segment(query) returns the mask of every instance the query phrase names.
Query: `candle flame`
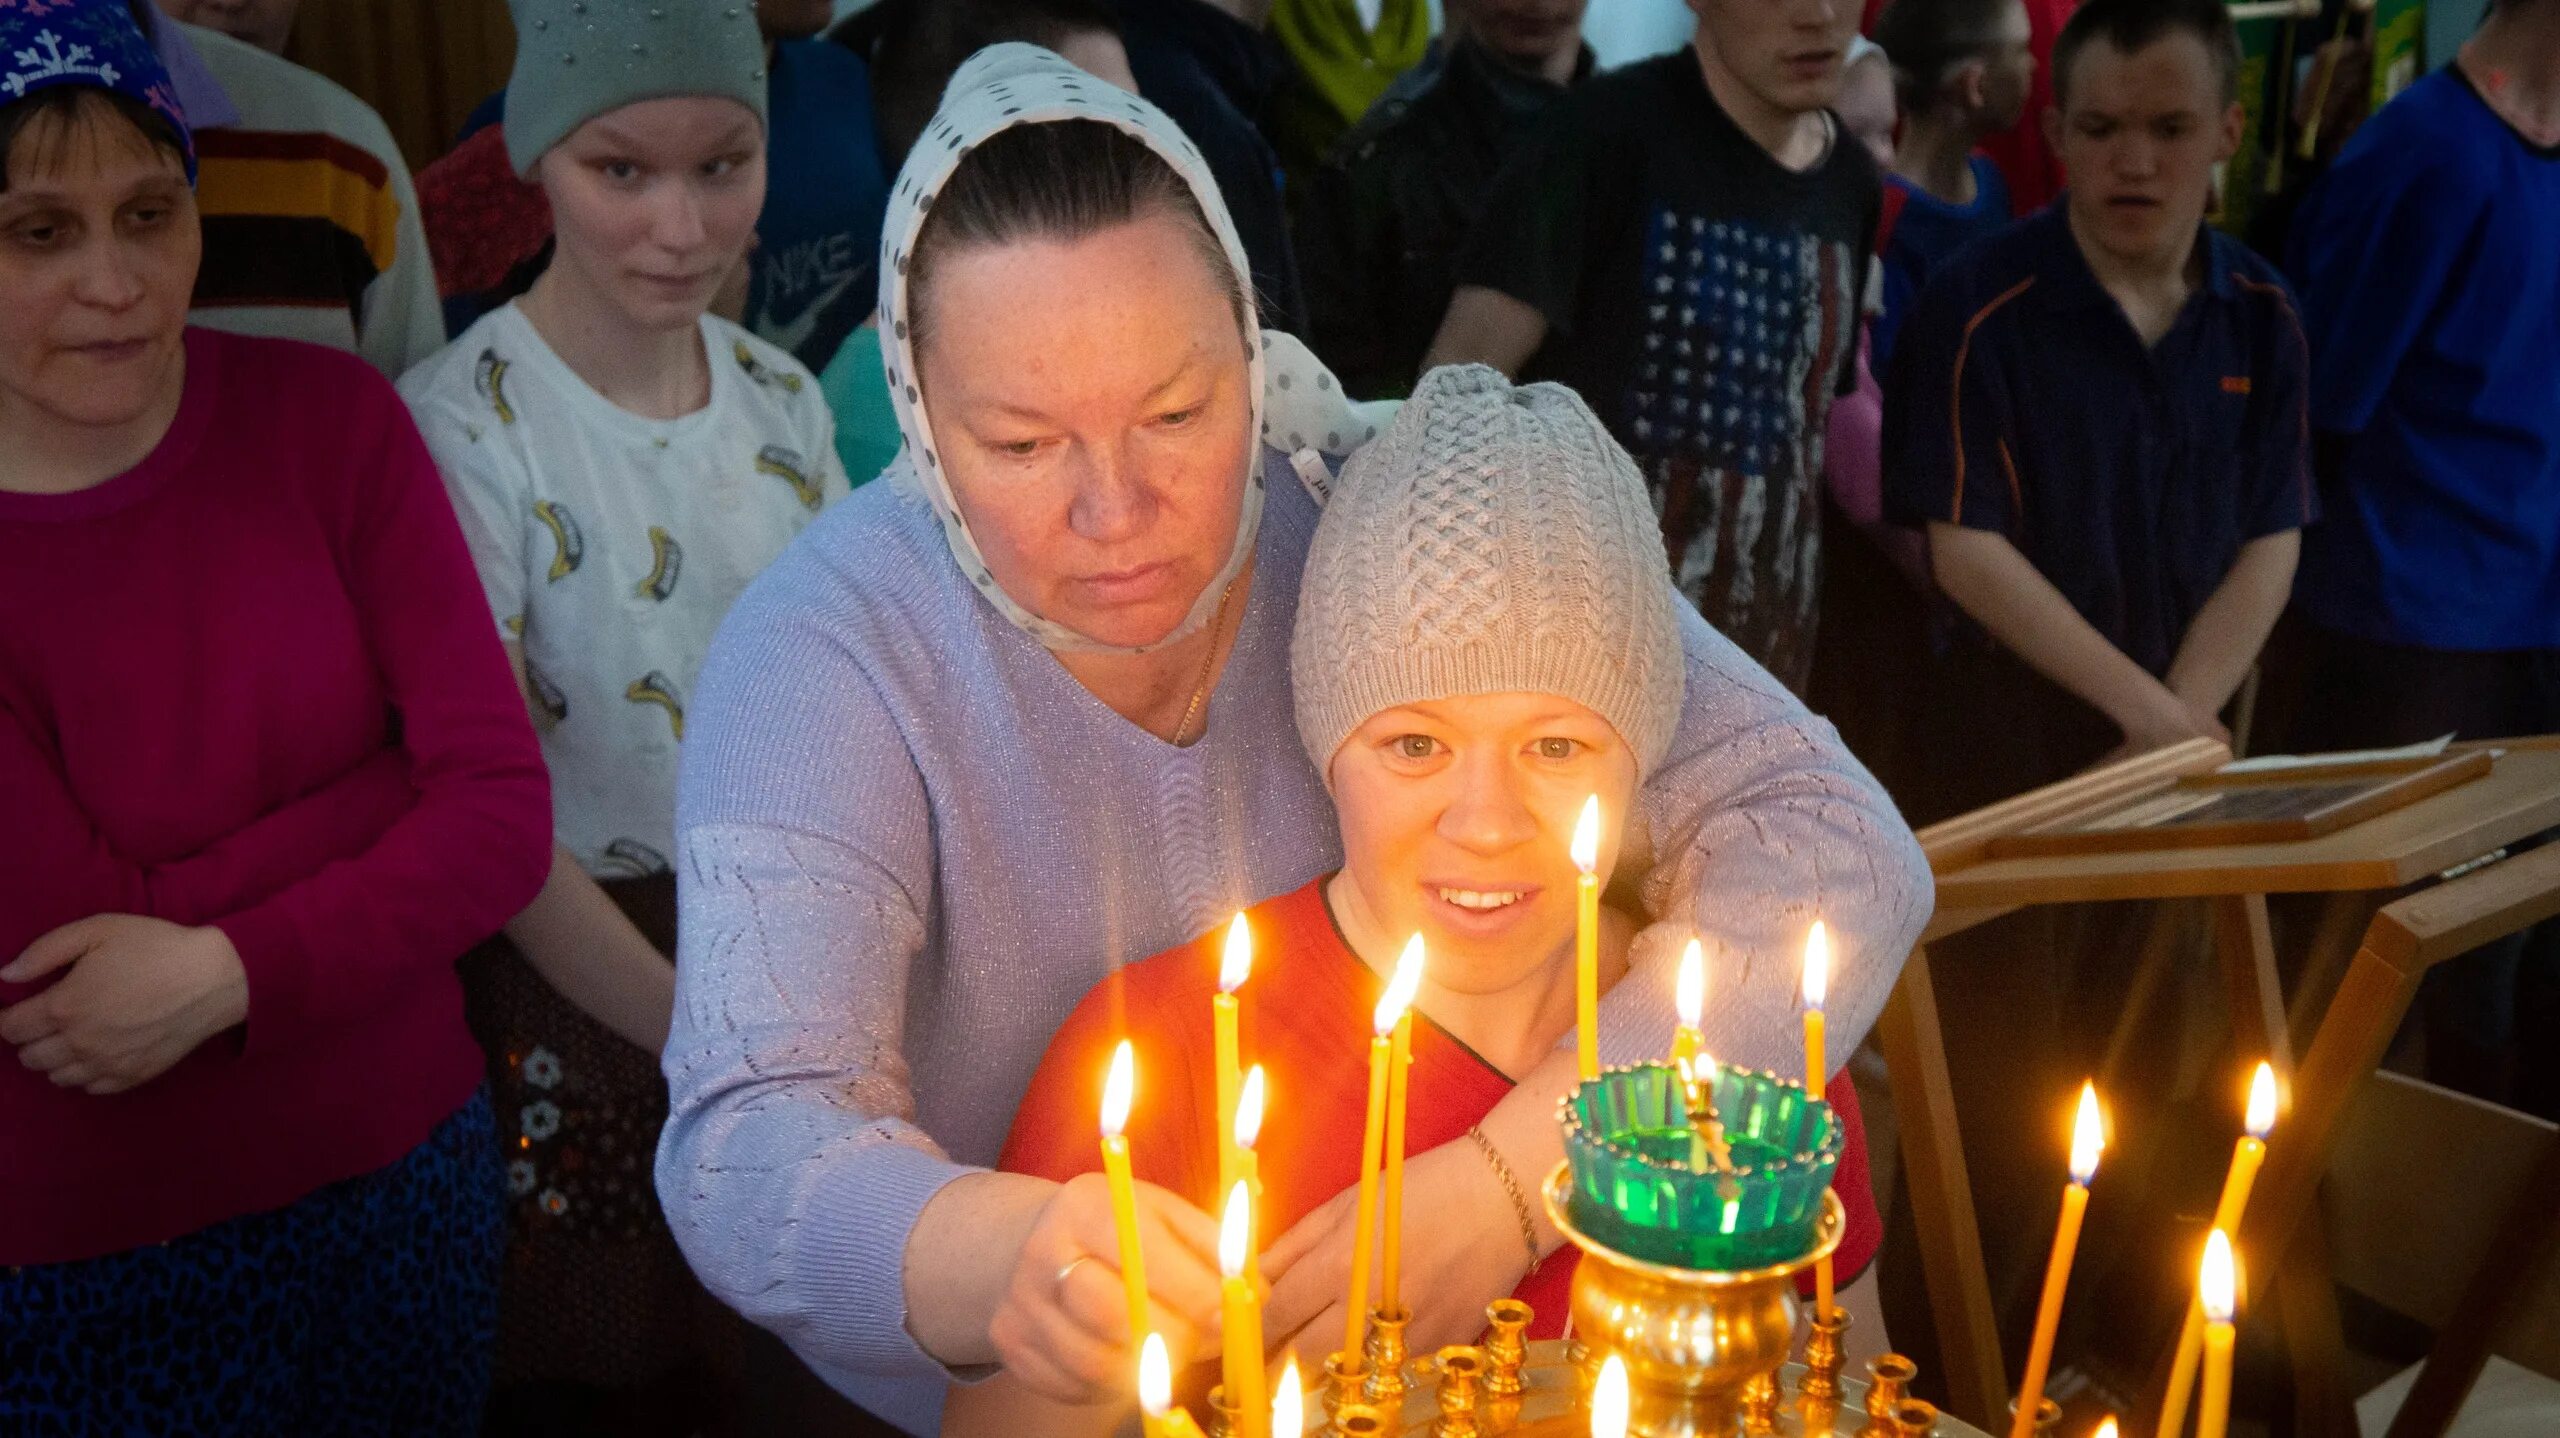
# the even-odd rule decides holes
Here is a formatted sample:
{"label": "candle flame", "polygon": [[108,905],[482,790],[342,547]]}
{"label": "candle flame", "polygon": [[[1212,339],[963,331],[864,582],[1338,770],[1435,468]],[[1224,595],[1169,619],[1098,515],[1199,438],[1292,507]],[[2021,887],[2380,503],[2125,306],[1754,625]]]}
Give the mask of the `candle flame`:
{"label": "candle flame", "polygon": [[1619,1355],[1611,1354],[1606,1358],[1595,1383],[1591,1398],[1591,1438],[1627,1438],[1630,1403],[1629,1380],[1625,1363]]}
{"label": "candle flame", "polygon": [[2070,1158],[2070,1172],[2074,1183],[2086,1188],[2094,1177],[2105,1142],[2103,1118],[2093,1082],[2084,1082],[2079,1101]]}
{"label": "candle flame", "polygon": [[1373,1015],[1373,1030],[1380,1038],[1389,1035],[1417,996],[1425,961],[1423,937],[1418,932],[1409,939]]}
{"label": "candle flame", "polygon": [[1598,861],[1600,834],[1600,821],[1598,799],[1596,793],[1586,801],[1574,830],[1570,851],[1573,862],[1583,874],[1594,873]]}
{"label": "candle flame", "polygon": [[2251,1083],[2245,1118],[2246,1129],[2251,1136],[2263,1141],[2268,1136],[2276,1119],[2278,1098],[2275,1077],[2270,1063],[2261,1061],[2256,1067]]}
{"label": "candle flame", "polygon": [[1134,1052],[1131,1042],[1124,1039],[1115,1047],[1108,1071],[1101,1107],[1101,1128],[1104,1138],[1117,1137],[1124,1131],[1134,1097]]}
{"label": "candle flame", "polygon": [[1674,1061],[1685,1088],[1713,1084],[1717,1074],[1717,1062],[1712,1054],[1701,1048],[1693,1058],[1681,1058]]}
{"label": "candle flame", "polygon": [[1825,925],[1818,919],[1812,924],[1806,940],[1803,965],[1802,992],[1805,1005],[1812,1009],[1821,1009],[1825,1004],[1830,963],[1830,946]]}
{"label": "candle flame", "polygon": [[1230,1279],[1242,1277],[1251,1240],[1252,1210],[1248,1184],[1240,1179],[1231,1189],[1221,1225],[1219,1243],[1219,1259],[1223,1276]]}
{"label": "candle flame", "polygon": [[1706,978],[1702,946],[1698,938],[1692,937],[1686,945],[1677,973],[1675,1003],[1679,1024],[1694,1029],[1700,1027],[1705,993]]}
{"label": "candle flame", "polygon": [[1275,1438],[1300,1438],[1304,1431],[1304,1399],[1299,1369],[1293,1352],[1285,1364],[1273,1396],[1271,1431]]}
{"label": "candle flame", "polygon": [[1220,992],[1234,994],[1250,976],[1253,959],[1252,935],[1244,914],[1239,911],[1232,921],[1226,937],[1219,982]]}
{"label": "candle flame", "polygon": [[2216,1227],[2208,1238],[2199,1275],[2199,1303],[2210,1322],[2226,1324],[2232,1322],[2236,1309],[2236,1263],[2230,1239],[2224,1230]]}
{"label": "candle flame", "polygon": [[1249,1070],[1239,1092],[1234,1129],[1234,1141],[1239,1148],[1249,1150],[1255,1147],[1264,1116],[1266,1079],[1263,1066],[1257,1063]]}
{"label": "candle flame", "polygon": [[1150,1417],[1162,1417],[1170,1406],[1172,1382],[1167,1349],[1162,1335],[1150,1332],[1146,1337],[1142,1347],[1138,1373],[1138,1399],[1143,1412]]}
{"label": "candle flame", "polygon": [[2091,1438],[2118,1438],[2118,1422],[2115,1416],[2109,1414],[2092,1433]]}

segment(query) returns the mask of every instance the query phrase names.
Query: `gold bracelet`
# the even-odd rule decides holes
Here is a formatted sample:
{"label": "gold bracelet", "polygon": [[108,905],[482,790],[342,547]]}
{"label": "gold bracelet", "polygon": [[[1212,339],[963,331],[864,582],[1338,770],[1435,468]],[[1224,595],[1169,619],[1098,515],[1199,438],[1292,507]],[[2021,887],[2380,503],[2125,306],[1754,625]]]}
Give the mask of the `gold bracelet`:
{"label": "gold bracelet", "polygon": [[1532,1213],[1523,1190],[1511,1168],[1479,1126],[1471,1126],[1467,1132],[1490,1164],[1512,1205],[1529,1259],[1529,1272],[1534,1274],[1544,1259],[1537,1240]]}

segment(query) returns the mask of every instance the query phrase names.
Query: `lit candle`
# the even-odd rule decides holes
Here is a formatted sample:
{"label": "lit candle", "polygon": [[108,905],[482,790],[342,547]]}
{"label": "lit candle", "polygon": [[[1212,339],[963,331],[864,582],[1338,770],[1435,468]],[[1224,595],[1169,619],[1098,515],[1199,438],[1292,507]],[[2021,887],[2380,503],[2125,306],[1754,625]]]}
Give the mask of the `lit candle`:
{"label": "lit candle", "polygon": [[1200,1427],[1187,1411],[1171,1406],[1171,1371],[1165,1343],[1160,1334],[1148,1333],[1142,1348],[1138,1380],[1138,1393],[1146,1438],[1203,1438]]}
{"label": "lit candle", "polygon": [[[1232,1132],[1238,1155],[1238,1180],[1259,1200],[1262,1194],[1256,1146],[1265,1111],[1266,1078],[1263,1067],[1256,1063],[1245,1076],[1238,1101]],[[1249,1277],[1260,1280],[1258,1243],[1250,1255]]]}
{"label": "lit candle", "polygon": [[1627,1438],[1629,1431],[1631,1399],[1628,1373],[1623,1359],[1613,1352],[1604,1361],[1594,1384],[1590,1407],[1590,1438]]}
{"label": "lit candle", "polygon": [[2231,1393],[2237,1287],[2234,1256],[2227,1232],[2217,1227],[2208,1238],[2199,1278],[2199,1299],[2207,1320],[2203,1349],[2204,1363],[2198,1438],[2226,1438]]}
{"label": "lit candle", "polygon": [[2092,1433],[2090,1438],[2118,1438],[2118,1421],[2114,1415],[2107,1415]]}
{"label": "lit candle", "polygon": [[1400,1245],[1413,1016],[1411,999],[1418,986],[1424,963],[1423,939],[1417,934],[1411,937],[1399,962],[1393,984],[1404,989],[1407,1001],[1393,1031],[1389,1069],[1389,1092],[1384,1148],[1383,1215],[1383,1256],[1381,1266],[1381,1309],[1390,1314],[1400,1314]]}
{"label": "lit candle", "polygon": [[1676,1065],[1683,1087],[1684,1101],[1692,1132],[1692,1171],[1704,1172],[1711,1161],[1717,1171],[1730,1173],[1732,1166],[1730,1148],[1714,1106],[1712,1089],[1717,1066],[1711,1054],[1702,1053],[1695,1058],[1679,1060]]}
{"label": "lit candle", "polygon": [[1258,1431],[1267,1424],[1269,1416],[1264,1375],[1261,1312],[1252,1281],[1247,1275],[1251,1249],[1252,1202],[1249,1190],[1241,1182],[1229,1190],[1219,1241],[1224,1323],[1223,1378],[1226,1402],[1237,1414],[1244,1432],[1239,1438],[1264,1438]]}
{"label": "lit candle", "polygon": [[1671,1053],[1674,1062],[1695,1056],[1702,1045],[1701,1025],[1706,981],[1702,945],[1694,935],[1686,944],[1678,970],[1675,988],[1675,1006],[1678,1018]]}
{"label": "lit candle", "polygon": [[1213,997],[1214,1077],[1219,1123],[1219,1192],[1226,1192],[1239,1178],[1240,1159],[1231,1137],[1235,1128],[1241,1080],[1237,992],[1249,976],[1252,963],[1252,937],[1244,915],[1239,911],[1228,929],[1220,973],[1219,992]]}
{"label": "lit candle", "polygon": [[1296,1359],[1293,1353],[1285,1363],[1278,1388],[1273,1393],[1271,1427],[1274,1438],[1304,1438],[1304,1395]]}
{"label": "lit candle", "polygon": [[2103,1122],[2093,1084],[2084,1083],[2080,1097],[2071,1153],[2071,1180],[2064,1192],[2062,1210],[2043,1290],[2027,1364],[2009,1438],[2033,1438],[2034,1418],[2041,1403],[2067,1283],[2098,1160],[2104,1144]]}
{"label": "lit candle", "polygon": [[[1826,1030],[1824,1009],[1830,960],[1826,927],[1818,918],[1812,925],[1806,940],[1802,972],[1803,1024],[1806,1059],[1806,1090],[1811,1097],[1824,1098],[1827,1086]],[[1836,1312],[1836,1280],[1831,1254],[1825,1253],[1816,1264],[1816,1313],[1827,1318]]]}
{"label": "lit candle", "polygon": [[[1349,1372],[1361,1370],[1376,1208],[1376,1189],[1383,1149],[1393,1032],[1412,998],[1406,984],[1406,967],[1400,964],[1374,1011],[1368,1096],[1356,1207],[1356,1221],[1342,1355]],[[1419,986],[1419,964],[1413,965],[1413,984]]]}
{"label": "lit candle", "polygon": [[[2228,1233],[2238,1233],[2254,1181],[2266,1153],[2265,1141],[2277,1116],[2277,1089],[2271,1065],[2262,1061],[2253,1074],[2246,1110],[2244,1135],[2238,1140],[2213,1221],[2213,1227]],[[2200,1300],[2191,1300],[2164,1396],[2158,1438],[2179,1438],[2184,1432],[2195,1376],[2203,1345],[2206,1320]]]}
{"label": "lit candle", "polygon": [[1590,1082],[1599,1076],[1597,1031],[1599,878],[1596,872],[1599,850],[1599,809],[1597,795],[1592,795],[1582,810],[1571,841],[1571,858],[1579,870],[1577,920],[1576,975],[1577,1048],[1580,1080]]}
{"label": "lit candle", "polygon": [[1101,1109],[1101,1147],[1111,1195],[1120,1251],[1120,1266],[1125,1288],[1130,1335],[1134,1338],[1149,1332],[1148,1294],[1139,1239],[1129,1144],[1123,1132],[1134,1098],[1134,1054],[1130,1042],[1124,1039],[1116,1046],[1109,1068]]}
{"label": "lit candle", "polygon": [[1829,944],[1825,925],[1817,919],[1809,931],[1805,946],[1802,975],[1803,1020],[1806,1060],[1806,1087],[1809,1094],[1817,1098],[1823,1096],[1827,1082],[1826,1043],[1824,1008],[1830,959]]}

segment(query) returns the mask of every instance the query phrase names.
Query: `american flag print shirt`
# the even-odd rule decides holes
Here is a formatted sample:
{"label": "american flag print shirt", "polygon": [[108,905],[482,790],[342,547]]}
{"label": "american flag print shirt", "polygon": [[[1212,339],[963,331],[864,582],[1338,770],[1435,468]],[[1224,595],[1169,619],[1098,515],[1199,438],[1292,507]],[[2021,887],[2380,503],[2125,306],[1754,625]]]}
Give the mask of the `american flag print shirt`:
{"label": "american flag print shirt", "polygon": [[1821,444],[1830,404],[1855,337],[1863,266],[1852,246],[1810,234],[1656,205],[1646,229],[1640,347],[1618,427],[1648,478],[1677,582],[1706,617],[1792,688],[1802,688],[1811,665],[1819,577]]}

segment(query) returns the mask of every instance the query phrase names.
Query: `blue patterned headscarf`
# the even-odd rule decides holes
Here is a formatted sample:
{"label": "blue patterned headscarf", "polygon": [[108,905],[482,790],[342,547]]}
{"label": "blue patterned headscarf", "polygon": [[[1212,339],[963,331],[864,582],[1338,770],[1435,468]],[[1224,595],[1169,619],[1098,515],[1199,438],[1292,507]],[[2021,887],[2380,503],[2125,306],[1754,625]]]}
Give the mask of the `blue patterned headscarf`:
{"label": "blue patterned headscarf", "polygon": [[198,168],[191,132],[169,76],[122,0],[0,0],[0,107],[14,104],[51,88],[76,85],[115,93],[140,103],[168,120],[177,136],[191,184]]}

